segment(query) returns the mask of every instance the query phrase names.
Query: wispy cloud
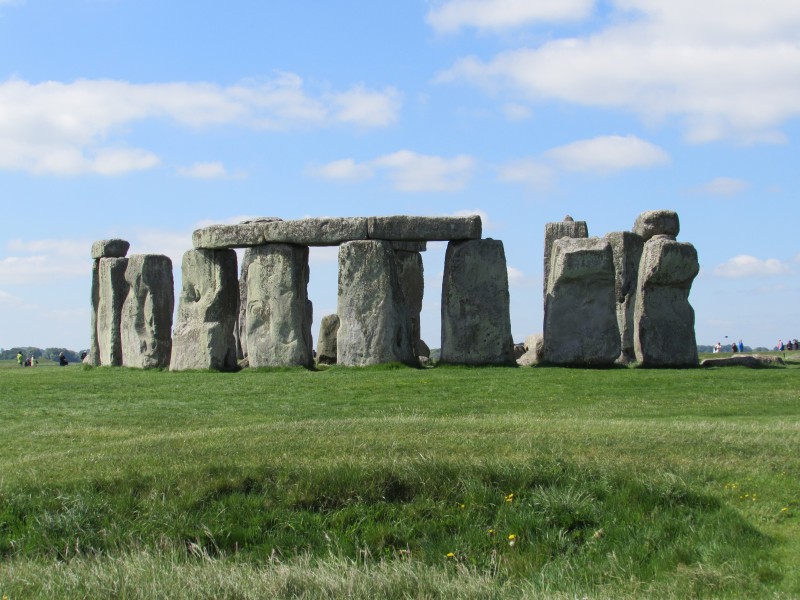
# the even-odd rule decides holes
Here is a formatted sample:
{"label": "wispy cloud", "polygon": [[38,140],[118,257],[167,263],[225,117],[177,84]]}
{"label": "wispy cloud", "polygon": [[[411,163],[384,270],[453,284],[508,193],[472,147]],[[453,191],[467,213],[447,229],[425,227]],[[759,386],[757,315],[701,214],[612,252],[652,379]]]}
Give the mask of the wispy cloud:
{"label": "wispy cloud", "polygon": [[740,193],[746,190],[748,186],[747,182],[740,179],[725,177],[718,177],[701,185],[696,187],[693,191],[700,194],[707,195],[725,197],[731,197]]}
{"label": "wispy cloud", "polygon": [[764,277],[788,275],[794,272],[788,263],[775,258],[761,259],[747,255],[738,255],[715,267],[713,272],[715,276],[725,278],[737,278]]}
{"label": "wispy cloud", "polygon": [[215,161],[213,162],[199,162],[187,167],[181,167],[177,169],[178,174],[185,177],[200,179],[241,179],[246,176],[244,172],[240,171],[233,173],[229,172],[222,162]]}
{"label": "wispy cloud", "polygon": [[472,27],[477,29],[500,30],[513,28],[537,22],[553,22],[578,20],[587,17],[591,12],[594,0],[540,0],[536,1],[526,0],[450,0],[439,4],[428,12],[426,20],[431,27],[442,33],[451,33],[466,27]]}

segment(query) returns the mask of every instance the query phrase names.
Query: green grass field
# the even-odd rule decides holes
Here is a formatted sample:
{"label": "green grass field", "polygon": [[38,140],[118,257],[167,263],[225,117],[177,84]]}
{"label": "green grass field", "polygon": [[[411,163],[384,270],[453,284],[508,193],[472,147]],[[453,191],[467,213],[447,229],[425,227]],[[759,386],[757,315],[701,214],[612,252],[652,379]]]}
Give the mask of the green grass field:
{"label": "green grass field", "polygon": [[791,360],[786,368],[683,370],[517,368],[408,368],[251,370],[233,374],[48,366],[25,370],[11,363],[0,365],[0,592],[9,598],[379,598],[569,598],[800,597],[800,362]]}

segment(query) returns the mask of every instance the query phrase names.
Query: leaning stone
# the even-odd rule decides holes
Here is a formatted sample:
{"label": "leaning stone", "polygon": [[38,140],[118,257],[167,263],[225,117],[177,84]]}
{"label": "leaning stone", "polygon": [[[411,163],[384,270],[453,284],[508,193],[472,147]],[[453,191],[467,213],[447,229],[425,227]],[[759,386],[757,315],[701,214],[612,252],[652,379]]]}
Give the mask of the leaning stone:
{"label": "leaning stone", "polygon": [[441,361],[445,363],[480,365],[501,365],[514,364],[513,345],[510,322],[510,301],[506,260],[502,241],[489,239],[449,242],[446,252],[441,305],[442,322]]}
{"label": "leaning stone", "polygon": [[695,321],[694,312],[688,300],[692,282],[700,270],[695,248],[690,244],[662,238],[655,238],[645,243],[639,271],[634,321],[634,342],[637,361],[644,366],[669,367],[680,367],[697,366],[698,360],[694,327]]}
{"label": "leaning stone", "polygon": [[121,239],[98,240],[92,244],[91,253],[92,259],[107,258],[124,258],[127,254],[131,244],[127,241]]}
{"label": "leaning stone", "polygon": [[612,250],[608,241],[598,238],[575,239],[563,238],[554,241],[545,304],[544,331],[544,358],[548,363],[575,366],[608,366],[613,364],[620,354],[620,336],[617,322],[614,289],[615,276]]}
{"label": "leaning stone", "polygon": [[629,364],[635,361],[634,336],[634,314],[639,265],[643,249],[644,242],[641,236],[630,232],[613,232],[605,236],[612,248],[615,273],[615,290],[617,321],[620,332],[621,346],[621,352],[617,362],[621,364]]}
{"label": "leaning stone", "polygon": [[337,340],[338,364],[348,366],[362,366],[392,362],[414,363],[411,323],[404,296],[399,285],[394,251],[388,241],[369,240],[348,242],[341,245],[339,251],[338,308],[340,323]]}
{"label": "leaning stone", "polygon": [[654,210],[652,211],[645,211],[638,216],[633,227],[633,232],[641,236],[645,242],[657,235],[666,235],[674,239],[679,235],[680,228],[679,217],[675,211],[667,210]]}
{"label": "leaning stone", "polygon": [[424,275],[422,258],[420,252],[395,251],[395,257],[398,281],[405,298],[406,305],[409,311],[412,329],[412,345],[414,352],[414,356],[420,356],[418,347],[420,339],[420,315],[422,307],[424,288]]}
{"label": "leaning stone", "polygon": [[778,366],[786,366],[781,357],[766,355],[746,355],[738,354],[729,357],[719,358],[709,358],[705,359],[700,362],[700,367],[744,366],[750,368],[760,368]]}
{"label": "leaning stone", "polygon": [[588,238],[588,227],[586,221],[576,221],[568,214],[562,222],[552,222],[545,225],[544,243],[543,294],[546,296],[552,246],[555,241],[563,237],[574,238]]}
{"label": "leaning stone", "polygon": [[123,366],[139,368],[167,368],[170,362],[172,343],[172,323],[174,304],[174,289],[172,263],[169,257],[161,255],[131,255],[128,260],[125,276],[128,287],[128,293],[122,308],[121,330],[122,358]]}
{"label": "leaning stone", "polygon": [[339,318],[337,314],[331,314],[323,317],[321,321],[317,343],[317,361],[321,364],[337,364],[337,339],[340,322]]}
{"label": "leaning stone", "polygon": [[100,258],[98,268],[98,295],[97,318],[97,341],[99,352],[99,364],[103,366],[121,366],[123,358],[121,332],[122,307],[127,294],[128,285],[125,278],[125,273],[128,262],[128,258]]}
{"label": "leaning stone", "polygon": [[481,218],[477,214],[465,217],[441,217],[395,216],[368,217],[368,235],[369,239],[401,241],[446,241],[480,239],[482,231]]}
{"label": "leaning stone", "polygon": [[237,256],[234,250],[195,250],[185,252],[182,262],[182,286],[173,338],[173,344],[170,370],[175,371],[198,369],[234,370],[237,366],[234,333],[238,311],[239,300],[237,270]]}
{"label": "leaning stone", "polygon": [[313,365],[313,350],[311,334],[312,317],[307,292],[307,286],[309,278],[308,247],[285,244],[267,244],[253,249],[247,273],[247,293],[246,326],[247,355],[250,367],[291,366],[304,366],[309,367]]}
{"label": "leaning stone", "polygon": [[346,241],[367,239],[367,218],[357,217],[353,218],[311,218],[285,221],[263,220],[235,225],[215,225],[194,231],[193,236],[193,244],[195,248],[218,249],[258,246],[270,243],[284,243],[308,246],[321,246],[338,245]]}

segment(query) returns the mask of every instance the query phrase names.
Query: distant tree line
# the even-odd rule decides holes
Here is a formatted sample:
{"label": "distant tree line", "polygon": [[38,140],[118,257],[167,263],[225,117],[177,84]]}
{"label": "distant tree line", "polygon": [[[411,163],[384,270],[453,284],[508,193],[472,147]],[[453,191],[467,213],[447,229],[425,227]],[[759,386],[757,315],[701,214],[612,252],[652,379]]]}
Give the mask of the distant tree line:
{"label": "distant tree line", "polygon": [[27,360],[32,354],[40,360],[50,360],[58,362],[60,353],[63,353],[67,360],[71,363],[77,363],[81,362],[80,353],[75,351],[64,348],[49,348],[43,349],[35,347],[15,347],[8,349],[0,349],[0,360],[16,360],[18,354],[20,351]]}

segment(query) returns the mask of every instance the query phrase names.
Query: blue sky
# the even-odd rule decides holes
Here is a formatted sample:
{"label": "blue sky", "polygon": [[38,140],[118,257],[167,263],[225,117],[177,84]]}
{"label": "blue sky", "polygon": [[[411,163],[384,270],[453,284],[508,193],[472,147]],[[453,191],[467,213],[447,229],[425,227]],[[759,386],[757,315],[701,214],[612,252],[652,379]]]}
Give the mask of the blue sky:
{"label": "blue sky", "polygon": [[[629,229],[642,210],[675,209],[682,219],[679,239],[696,245],[702,267],[689,298],[695,309],[698,344],[742,338],[748,345],[773,346],[779,338],[800,337],[800,242],[798,196],[800,185],[800,5],[790,0],[380,0],[305,1],[0,0],[0,191],[3,206],[0,239],[0,346],[89,347],[90,246],[93,240],[119,236],[131,241],[131,253],[163,253],[172,257],[180,289],[180,259],[197,227],[254,217],[481,214],[485,236],[504,240],[511,284],[512,329],[517,342],[542,329],[542,252],[544,224],[569,215],[588,222],[590,236]],[[444,245],[431,243],[424,257],[426,290],[421,333],[432,348],[439,345],[439,305]],[[336,249],[312,250],[310,295],[314,305],[316,335],[320,318],[336,307]]]}

